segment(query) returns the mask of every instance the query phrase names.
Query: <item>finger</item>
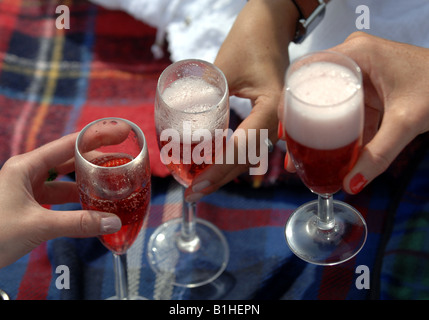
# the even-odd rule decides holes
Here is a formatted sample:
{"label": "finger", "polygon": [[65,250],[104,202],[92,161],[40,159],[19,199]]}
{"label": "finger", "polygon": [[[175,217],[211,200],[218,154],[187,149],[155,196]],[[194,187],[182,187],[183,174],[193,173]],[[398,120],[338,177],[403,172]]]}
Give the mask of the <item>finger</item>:
{"label": "finger", "polygon": [[247,157],[247,148],[249,144],[248,136],[243,128],[246,119],[237,129],[229,139],[223,149],[225,151],[221,155],[217,155],[216,162],[201,173],[194,179],[192,186],[185,191],[185,199],[189,202],[195,202],[205,195],[215,191],[241,174],[249,170],[249,164]]}
{"label": "finger", "polygon": [[106,120],[98,122],[88,128],[82,135],[79,142],[80,142],[79,149],[81,153],[87,152],[95,149],[101,146],[113,145],[118,144],[125,140],[128,136],[131,130],[131,126],[126,122],[114,119],[106,119]]}
{"label": "finger", "polygon": [[52,181],[50,182],[45,182],[42,190],[40,190],[40,196],[39,194],[39,190],[34,190],[36,201],[41,204],[52,204],[75,203],[79,203],[79,195],[77,187],[75,182],[61,181]]}
{"label": "finger", "polygon": [[[296,172],[296,170],[288,151],[286,151],[284,162],[284,169],[289,172],[292,173]],[[281,121],[280,121],[278,125],[278,136],[279,140],[286,140],[286,134]],[[287,143],[286,145],[286,150],[287,148]]]}
{"label": "finger", "polygon": [[119,217],[113,214],[103,212],[82,210],[78,211],[57,211],[45,210],[43,218],[40,222],[39,228],[41,236],[45,241],[59,237],[91,237],[100,235],[113,233],[119,231],[121,227],[121,221]]}
{"label": "finger", "polygon": [[214,164],[197,177],[191,186],[185,190],[185,198],[187,202],[195,202],[199,200],[206,195],[214,192],[227,183],[231,181],[238,176],[248,170],[248,165],[239,165],[229,164],[218,165]]}
{"label": "finger", "polygon": [[279,121],[278,126],[278,139],[285,140],[285,129],[283,126],[284,117],[285,103],[285,89],[283,88],[282,92],[281,90],[281,95],[279,101],[277,109],[277,116]]}
{"label": "finger", "polygon": [[67,174],[74,171],[75,169],[75,161],[74,157],[59,165],[55,166],[55,171],[58,175],[62,175]]}
{"label": "finger", "polygon": [[[265,173],[268,168],[268,147],[263,141],[266,136],[275,144],[277,140],[277,129],[269,130],[264,128],[260,128],[261,123],[276,129],[277,120],[276,116],[271,120],[264,119],[257,114],[253,113],[243,121],[228,141],[225,150],[226,156],[215,164],[211,166],[204,171],[193,181],[193,185],[185,191],[185,198],[189,202],[193,202],[200,199],[204,195],[214,192],[222,186],[231,181],[240,175],[248,171],[250,175],[260,175]],[[254,134],[249,134],[249,128],[257,128],[251,129]],[[230,157],[232,152],[234,156],[233,160]],[[256,153],[259,157],[255,157]]]}
{"label": "finger", "polygon": [[386,170],[394,160],[410,141],[415,138],[416,134],[400,121],[402,120],[395,119],[388,113],[386,113],[379,130],[372,140],[364,147],[357,162],[353,168],[345,178],[343,182],[343,186],[345,191],[351,194],[357,194],[375,178]]}
{"label": "finger", "polygon": [[378,131],[382,117],[382,113],[379,109],[373,108],[367,105],[366,104],[365,109],[364,120],[365,118],[363,137],[363,145],[365,145],[371,141],[374,137]]}
{"label": "finger", "polygon": [[296,169],[290,156],[288,152],[286,152],[284,163],[284,169],[289,172],[291,173],[295,173],[296,171]]}
{"label": "finger", "polygon": [[[27,163],[26,168],[31,168],[37,172],[36,174],[48,175],[50,169],[58,167],[57,173],[67,173],[73,171],[74,165],[73,159],[75,151],[75,145],[76,139],[79,133],[78,132],[67,135],[40,147],[26,154],[22,155]],[[108,145],[117,144],[125,140],[132,128],[125,122],[113,120],[107,120],[102,122],[97,123],[94,127],[90,127],[85,133],[87,137],[91,137],[90,142],[84,146],[84,151],[90,151],[102,145]]]}
{"label": "finger", "polygon": [[36,171],[47,175],[49,169],[54,168],[58,165],[62,164],[74,157],[74,147],[75,143],[78,133],[72,133],[74,134],[67,135],[57,140],[51,142],[26,154],[22,155],[28,164],[29,165],[24,167],[32,168]]}

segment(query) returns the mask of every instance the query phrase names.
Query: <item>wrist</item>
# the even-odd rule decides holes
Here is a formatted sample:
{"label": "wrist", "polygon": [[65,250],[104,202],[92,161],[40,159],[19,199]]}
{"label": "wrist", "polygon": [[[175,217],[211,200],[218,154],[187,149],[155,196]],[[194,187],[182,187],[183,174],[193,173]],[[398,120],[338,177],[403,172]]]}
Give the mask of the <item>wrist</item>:
{"label": "wrist", "polygon": [[296,25],[296,31],[295,36],[293,41],[296,43],[300,43],[303,42],[307,35],[311,33],[321,21],[325,15],[326,7],[330,0],[291,0],[297,10],[299,14],[299,19]]}
{"label": "wrist", "polygon": [[248,0],[248,2],[240,15],[244,12],[247,17],[252,20],[258,19],[264,19],[256,24],[258,29],[270,28],[270,31],[278,32],[282,39],[286,38],[289,42],[293,40],[295,33],[295,29],[300,17],[300,13],[292,0]]}

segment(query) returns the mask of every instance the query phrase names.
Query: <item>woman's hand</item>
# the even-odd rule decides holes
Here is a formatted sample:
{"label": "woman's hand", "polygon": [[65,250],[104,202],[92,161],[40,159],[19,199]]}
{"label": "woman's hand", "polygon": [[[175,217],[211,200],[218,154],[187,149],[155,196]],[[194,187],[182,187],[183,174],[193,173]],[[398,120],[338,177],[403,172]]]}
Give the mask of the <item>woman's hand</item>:
{"label": "woman's hand", "polygon": [[[365,101],[364,147],[356,164],[343,181],[343,189],[350,194],[358,193],[375,178],[386,170],[403,149],[417,136],[429,130],[429,49],[387,40],[360,32],[356,32],[349,36],[344,43],[330,49],[345,54],[357,62],[361,69],[363,74]],[[287,165],[288,171],[294,171],[290,159]]]}
{"label": "woman's hand", "polygon": [[[278,139],[277,134],[278,121],[277,114],[277,108],[283,87],[285,71],[289,63],[288,46],[293,39],[298,18],[298,12],[291,0],[253,0],[248,2],[238,16],[231,30],[219,51],[215,64],[225,73],[229,86],[230,94],[251,100],[253,107],[249,116],[241,122],[236,130],[256,129],[258,142],[260,129],[268,129],[268,137],[274,145]],[[186,197],[188,201],[196,201],[204,195],[213,192],[239,175],[249,170],[250,163],[240,164],[236,161],[232,164],[217,164],[210,167],[196,178],[193,185],[186,190]],[[234,156],[240,152],[239,147],[235,142]]]}
{"label": "woman's hand", "polygon": [[44,208],[42,204],[56,204],[72,202],[80,202],[75,182],[55,181],[46,181],[49,175],[49,171],[53,169],[59,174],[65,174],[74,170],[74,163],[73,159],[77,134],[75,133],[52,142],[30,152],[12,157],[5,163],[0,172],[0,268],[12,263],[45,241],[61,236],[80,237],[89,237],[116,232],[121,228],[121,220],[114,214],[84,210],[78,211],[54,211]]}

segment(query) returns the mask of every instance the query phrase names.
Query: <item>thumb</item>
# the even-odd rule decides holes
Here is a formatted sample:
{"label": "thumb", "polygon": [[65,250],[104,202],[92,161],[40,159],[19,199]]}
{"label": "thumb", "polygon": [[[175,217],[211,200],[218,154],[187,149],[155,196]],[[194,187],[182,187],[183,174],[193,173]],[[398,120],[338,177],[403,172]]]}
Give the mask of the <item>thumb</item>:
{"label": "thumb", "polygon": [[416,135],[400,121],[395,121],[386,113],[379,130],[372,140],[363,148],[358,160],[353,168],[344,179],[343,183],[343,187],[346,192],[350,194],[357,194],[374,179],[385,171],[399,154]]}
{"label": "thumb", "polygon": [[47,210],[48,213],[44,222],[45,230],[46,234],[42,235],[47,240],[63,236],[72,237],[92,237],[103,234],[109,234],[119,231],[122,225],[119,217],[114,214],[110,213],[86,210],[72,211],[57,211]]}

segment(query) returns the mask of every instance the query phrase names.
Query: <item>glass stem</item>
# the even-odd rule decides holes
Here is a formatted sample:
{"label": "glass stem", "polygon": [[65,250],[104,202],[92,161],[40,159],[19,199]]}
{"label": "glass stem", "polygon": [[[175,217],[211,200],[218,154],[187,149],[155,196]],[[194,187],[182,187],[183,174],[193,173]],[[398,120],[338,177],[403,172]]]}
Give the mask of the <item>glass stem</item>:
{"label": "glass stem", "polygon": [[335,225],[335,221],[333,207],[333,198],[332,194],[326,194],[320,195],[319,193],[318,198],[318,228],[322,230],[328,230],[332,229]]}
{"label": "glass stem", "polygon": [[194,202],[190,203],[185,201],[183,197],[182,221],[181,234],[178,240],[178,245],[181,250],[187,252],[194,252],[199,249],[200,244],[200,240],[196,232],[196,203]]}
{"label": "glass stem", "polygon": [[128,285],[127,262],[127,257],[125,253],[120,255],[113,253],[114,261],[115,283],[116,295],[119,300],[124,300],[128,299]]}
{"label": "glass stem", "polygon": [[185,241],[191,241],[195,236],[195,228],[196,208],[196,203],[194,202],[190,203],[186,202],[184,202],[183,215],[182,237]]}

